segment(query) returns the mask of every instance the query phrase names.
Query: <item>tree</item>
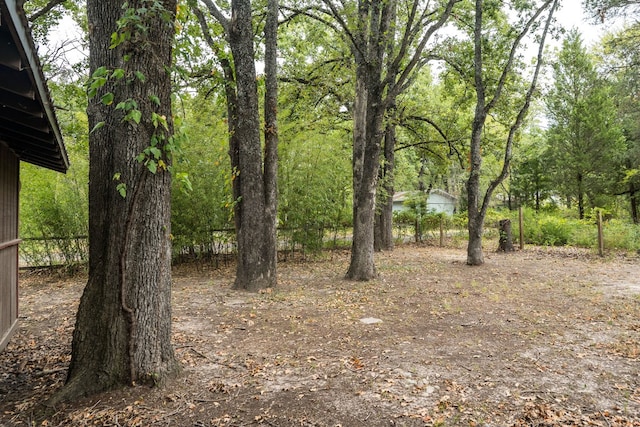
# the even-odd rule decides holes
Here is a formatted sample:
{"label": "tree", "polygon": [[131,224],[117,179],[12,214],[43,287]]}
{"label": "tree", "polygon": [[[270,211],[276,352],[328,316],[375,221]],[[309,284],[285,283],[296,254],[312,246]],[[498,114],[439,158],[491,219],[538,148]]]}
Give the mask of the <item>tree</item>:
{"label": "tree", "polygon": [[[514,5],[519,16],[524,16],[513,26],[508,23],[506,14],[497,4],[476,0],[473,18],[473,64],[460,65],[453,63],[464,78],[472,80],[476,98],[474,118],[471,129],[469,177],[467,183],[469,241],[467,249],[467,265],[480,265],[484,263],[482,248],[482,239],[484,228],[484,220],[493,193],[507,176],[513,152],[513,145],[527,114],[530,103],[535,91],[537,80],[542,63],[544,45],[558,0],[546,0],[536,6],[519,2]],[[508,129],[507,135],[502,151],[504,156],[501,171],[488,185],[481,198],[480,187],[482,173],[482,148],[487,126],[487,120],[490,114],[497,114]],[[550,9],[545,24],[539,37],[537,58],[528,89],[524,91],[524,96],[519,96],[523,91],[522,85],[517,85],[518,79],[516,71],[517,54],[523,40],[538,24],[539,18],[546,9]],[[468,25],[462,20],[463,27]],[[510,96],[504,95],[508,91]]]}
{"label": "tree", "polygon": [[[348,45],[355,63],[355,99],[353,103],[353,153],[352,157],[353,179],[353,235],[350,265],[345,277],[354,280],[369,280],[376,276],[374,257],[374,233],[376,197],[379,175],[379,167],[385,114],[398,96],[411,84],[414,75],[426,61],[422,55],[431,36],[446,22],[457,0],[450,0],[433,8],[418,1],[408,2],[403,23],[396,23],[396,2],[379,0],[368,1],[360,0],[355,3],[343,2],[340,6],[331,0],[323,0],[321,5],[312,4],[302,9],[297,9],[297,13],[306,15],[326,24],[344,39]],[[400,42],[395,45],[396,33]]]}
{"label": "tree", "polygon": [[590,12],[592,17],[599,22],[604,23],[611,18],[623,17],[627,17],[630,15],[636,15],[640,13],[640,2],[637,0],[583,0],[583,3],[586,9]]}
{"label": "tree", "polygon": [[618,116],[625,138],[626,144],[615,192],[618,195],[626,195],[629,201],[629,205],[632,221],[636,224],[640,223],[640,110],[638,100],[638,95],[640,87],[640,76],[638,66],[640,59],[637,48],[637,44],[640,39],[640,26],[634,24],[615,34],[609,36],[603,41],[605,58],[604,62],[613,79],[613,93],[616,100]]}
{"label": "tree", "polygon": [[87,110],[91,131],[90,138],[89,229],[90,243],[89,277],[79,305],[73,337],[71,360],[66,385],[52,400],[59,401],[128,384],[161,382],[178,369],[170,339],[171,325],[170,175],[172,146],[174,142],[171,109],[171,88],[170,69],[176,4],[174,0],[99,1],[88,0],[87,15],[91,30],[89,34],[91,79],[89,89],[90,100]]}
{"label": "tree", "polygon": [[32,32],[36,40],[43,42],[47,42],[51,29],[57,25],[65,14],[70,12],[74,13],[78,13],[82,8],[80,0],[26,0],[24,3],[24,9],[27,14],[27,18],[32,25]]}
{"label": "tree", "polygon": [[562,47],[553,66],[554,83],[546,98],[550,126],[547,134],[552,177],[556,187],[561,190],[563,195],[576,201],[579,217],[584,218],[588,200],[593,208],[598,204],[596,198],[604,194],[612,194],[617,171],[624,148],[624,139],[621,131],[617,124],[617,113],[611,98],[611,88],[598,74],[592,59],[587,52],[577,31],[573,29],[563,42]]}
{"label": "tree", "polygon": [[510,174],[510,195],[514,196],[519,206],[532,206],[537,212],[541,209],[543,202],[548,199],[553,188],[548,169],[549,160],[545,154],[547,148],[546,143],[540,132],[536,132],[528,143],[521,147],[521,155],[512,164],[512,170]]}
{"label": "tree", "polygon": [[[183,145],[179,154],[173,163],[174,174],[172,194],[172,241],[174,249],[185,250],[194,256],[210,254],[216,249],[212,247],[212,238],[221,230],[233,230],[233,201],[231,189],[231,170],[228,149],[227,125],[223,119],[226,108],[224,96],[206,97],[200,91],[196,96],[182,94],[180,99],[184,117],[182,125],[184,132],[189,138],[188,143]],[[212,117],[220,117],[215,122]],[[188,183],[183,179],[188,177]]]}
{"label": "tree", "polygon": [[189,4],[199,20],[205,39],[218,58],[223,68],[225,93],[227,98],[229,137],[229,150],[233,176],[234,216],[238,248],[235,288],[255,291],[276,285],[276,270],[277,178],[277,100],[276,63],[277,45],[276,41],[278,5],[277,1],[269,0],[265,28],[265,71],[266,75],[265,114],[265,143],[264,158],[260,132],[260,120],[257,79],[256,75],[252,5],[250,0],[232,0],[231,5],[231,19],[227,18],[212,0],[202,0],[209,12],[222,27],[231,52],[231,58],[218,45],[213,38],[204,15],[193,1]]}

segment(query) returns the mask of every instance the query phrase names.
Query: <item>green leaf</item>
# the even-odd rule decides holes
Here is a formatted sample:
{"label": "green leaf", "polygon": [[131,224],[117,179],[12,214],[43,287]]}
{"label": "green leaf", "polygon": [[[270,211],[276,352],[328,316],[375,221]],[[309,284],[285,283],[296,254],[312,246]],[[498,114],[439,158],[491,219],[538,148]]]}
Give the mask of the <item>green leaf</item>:
{"label": "green leaf", "polygon": [[168,130],[168,124],[165,116],[157,114],[158,113],[153,112],[152,115],[152,122],[155,128],[157,128],[160,124],[166,130]]}
{"label": "green leaf", "polygon": [[100,66],[102,67],[97,68],[92,75],[92,78],[97,79],[95,78],[107,76],[106,75],[108,74],[108,69],[104,66]]}
{"label": "green leaf", "polygon": [[141,120],[142,114],[140,110],[135,109],[131,111],[125,116],[124,120],[128,121],[132,121],[136,123],[137,124],[139,124]]}
{"label": "green leaf", "polygon": [[121,175],[122,174],[118,172],[114,174],[112,179],[115,180],[120,180]]}
{"label": "green leaf", "polygon": [[105,77],[92,77],[88,90],[88,96],[91,98],[95,96],[96,96],[98,90],[106,84],[107,80]]}
{"label": "green leaf", "polygon": [[105,125],[105,123],[104,121],[100,121],[94,126],[90,132],[91,133],[100,129]]}
{"label": "green leaf", "polygon": [[150,100],[155,104],[159,106],[160,104],[160,100],[158,96],[154,95],[150,95]]}
{"label": "green leaf", "polygon": [[134,73],[138,80],[140,80],[143,84],[146,80],[146,78],[145,76],[142,72],[138,71],[134,71],[136,72]]}
{"label": "green leaf", "polygon": [[190,181],[188,173],[183,172],[179,172],[177,173],[176,174],[176,178],[180,185],[181,190],[186,193],[191,192],[193,191],[193,187],[191,181]]}
{"label": "green leaf", "polygon": [[112,104],[114,99],[114,94],[110,92],[102,96],[101,101],[103,105],[107,105],[107,106]]}
{"label": "green leaf", "polygon": [[161,156],[161,150],[155,147],[151,147],[150,150],[151,154],[157,159],[159,159]]}
{"label": "green leaf", "polygon": [[157,172],[157,163],[153,160],[149,160],[148,164],[147,162],[147,167],[150,172],[154,174]]}
{"label": "green leaf", "polygon": [[121,183],[117,185],[116,188],[122,198],[126,198],[127,188],[126,184],[125,183]]}
{"label": "green leaf", "polygon": [[118,68],[114,70],[111,76],[111,78],[118,79],[118,80],[124,78],[125,74],[125,72],[123,69],[119,68]]}

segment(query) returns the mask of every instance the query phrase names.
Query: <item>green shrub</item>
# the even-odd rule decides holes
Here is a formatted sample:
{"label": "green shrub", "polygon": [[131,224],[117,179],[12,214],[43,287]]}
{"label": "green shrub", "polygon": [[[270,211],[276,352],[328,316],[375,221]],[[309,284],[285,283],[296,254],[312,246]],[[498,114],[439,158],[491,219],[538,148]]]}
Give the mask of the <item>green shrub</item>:
{"label": "green shrub", "polygon": [[605,248],[614,249],[618,249],[636,251],[640,250],[640,225],[631,224],[617,219],[613,219],[604,223],[603,228],[604,242]]}
{"label": "green shrub", "polygon": [[[597,236],[597,212],[590,212],[584,220],[572,218],[563,211],[559,211],[553,214],[549,213],[536,213],[525,208],[524,213],[524,230],[525,242],[530,244],[555,246],[566,245],[589,248],[597,248],[598,243]],[[604,248],[636,251],[640,249],[640,226],[617,219],[613,219],[603,222]]]}

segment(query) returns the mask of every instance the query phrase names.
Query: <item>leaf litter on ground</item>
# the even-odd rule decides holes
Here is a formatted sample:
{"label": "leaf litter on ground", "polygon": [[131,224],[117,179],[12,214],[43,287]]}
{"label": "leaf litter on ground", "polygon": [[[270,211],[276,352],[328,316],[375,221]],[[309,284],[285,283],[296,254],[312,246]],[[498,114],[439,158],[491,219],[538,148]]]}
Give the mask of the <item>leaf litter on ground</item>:
{"label": "leaf litter on ground", "polygon": [[[634,290],[619,285],[640,278],[639,258],[615,256],[602,260],[588,251],[535,247],[509,255],[488,253],[485,266],[466,267],[463,249],[407,246],[377,256],[380,278],[361,284],[342,280],[349,254],[333,253],[330,261],[321,258],[303,263],[280,263],[278,288],[254,294],[231,291],[232,271],[180,268],[174,274],[173,341],[184,374],[159,389],[136,387],[105,393],[42,413],[40,403],[62,386],[69,357],[73,318],[85,278],[62,280],[44,276],[21,278],[21,327],[0,359],[0,425],[71,425],[326,426],[441,426],[445,425],[494,426],[565,425],[640,426],[640,370],[638,363],[640,298]],[[380,323],[361,323],[366,318],[385,319]]]}

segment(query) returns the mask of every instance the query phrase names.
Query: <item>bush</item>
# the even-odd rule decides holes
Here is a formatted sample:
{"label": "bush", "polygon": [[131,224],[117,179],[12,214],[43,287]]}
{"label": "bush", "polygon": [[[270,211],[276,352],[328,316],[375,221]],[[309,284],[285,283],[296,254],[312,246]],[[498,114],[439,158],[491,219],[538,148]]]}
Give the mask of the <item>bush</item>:
{"label": "bush", "polygon": [[[566,245],[590,248],[597,248],[598,244],[597,237],[597,222],[595,214],[588,215],[587,219],[581,220],[569,217],[561,211],[554,214],[546,213],[537,213],[525,208],[524,215],[524,230],[525,242],[531,244],[557,246]],[[617,219],[613,219],[603,222],[604,248],[636,251],[640,249],[640,226]]]}

